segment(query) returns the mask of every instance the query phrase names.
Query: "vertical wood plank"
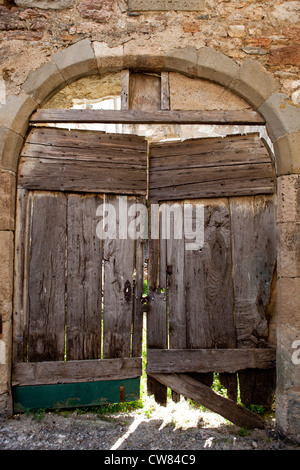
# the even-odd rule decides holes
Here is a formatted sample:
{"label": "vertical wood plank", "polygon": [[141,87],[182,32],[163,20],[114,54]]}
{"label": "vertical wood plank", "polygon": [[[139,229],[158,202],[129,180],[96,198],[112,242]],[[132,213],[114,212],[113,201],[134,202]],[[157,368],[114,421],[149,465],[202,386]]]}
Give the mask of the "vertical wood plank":
{"label": "vertical wood plank", "polygon": [[[232,272],[232,256],[231,237],[230,216],[229,203],[227,199],[219,200],[218,208],[212,209],[208,232],[208,236],[210,251],[210,262],[207,266],[208,296],[211,314],[214,337],[214,345],[218,348],[236,348],[236,337],[234,323],[234,298]],[[237,401],[237,374],[221,373],[219,378],[221,383],[227,388],[228,395],[233,401]]]}
{"label": "vertical wood plank", "polygon": [[170,236],[167,240],[167,285],[168,293],[169,315],[169,333],[170,349],[184,349],[186,346],[186,330],[185,299],[185,274],[184,270],[185,250],[185,242],[183,234],[183,205],[178,203],[176,204],[168,204],[168,208],[174,207],[174,211],[170,209]]}
{"label": "vertical wood plank", "polygon": [[[167,287],[169,315],[169,345],[170,349],[182,349],[186,348],[186,316],[185,293],[185,273],[184,269],[185,261],[185,240],[183,234],[184,227],[183,224],[184,220],[183,215],[183,203],[181,203],[163,205],[170,210],[166,222],[170,230],[170,234],[166,234],[167,238],[166,242],[167,248]],[[181,398],[176,392],[172,391],[172,395],[173,401],[178,402]]]}
{"label": "vertical wood plank", "polygon": [[124,110],[128,110],[129,108],[129,89],[130,75],[130,71],[128,70],[122,70],[121,73],[121,109]]}
{"label": "vertical wood plank", "polygon": [[[114,196],[105,196],[105,204],[112,212],[112,217],[116,213],[116,235],[104,240],[104,298],[103,321],[103,354],[104,358],[129,357],[131,352],[131,333],[133,313],[133,286],[134,256],[135,240],[128,237],[124,238],[119,237],[120,221],[122,217],[125,224],[128,222],[127,213],[123,207],[119,212],[120,197]],[[135,202],[135,198],[127,198],[128,207]]]}
{"label": "vertical wood plank", "polygon": [[[230,223],[228,201],[224,199],[198,200],[192,204],[205,204],[204,219],[204,232],[205,236],[203,248],[199,250],[186,250],[185,256],[187,319],[187,339],[189,348],[234,348],[236,344],[233,311],[233,284],[231,274],[231,242]],[[235,375],[229,377],[229,374],[221,374],[221,380],[226,383],[230,398],[236,399],[237,391]],[[206,384],[211,386],[213,378],[212,374],[193,374],[193,377]],[[196,206],[193,211],[196,213]]]}
{"label": "vertical wood plank", "polygon": [[67,222],[67,320],[66,324],[67,354],[67,360],[97,359],[101,357],[101,315],[102,293],[102,247],[103,241],[98,238],[96,234],[97,221],[96,216],[97,207],[104,202],[102,196],[69,194],[68,199]]}
{"label": "vertical wood plank", "polygon": [[[134,292],[134,305],[133,322],[132,345],[132,357],[138,357],[142,356],[142,350],[143,318],[144,316],[142,310],[142,297],[144,290],[144,276],[145,254],[145,233],[137,238],[135,242],[135,269]],[[137,199],[137,203],[141,204],[145,207],[145,197],[141,197]]]}
{"label": "vertical wood plank", "polygon": [[[167,306],[166,295],[166,241],[162,239],[160,232],[160,216],[159,211],[152,211],[152,205],[158,209],[158,201],[151,201],[149,209],[149,228],[157,227],[159,239],[155,238],[155,234],[150,231],[149,236],[149,252],[148,275],[148,297],[147,330],[147,349],[166,349],[168,345]],[[167,387],[148,375],[147,380],[147,389],[149,395],[153,394],[157,403],[163,406],[167,404]]]}
{"label": "vertical wood plank", "polygon": [[[187,338],[187,348],[191,349],[204,348],[213,348],[213,336],[210,312],[207,308],[206,301],[206,289],[207,287],[205,267],[205,260],[207,256],[207,243],[202,249],[196,250],[187,249],[185,253],[185,277],[186,299]],[[208,386],[212,385],[213,377],[211,373],[193,373],[189,376]],[[205,222],[204,231],[207,224],[207,208],[205,208]],[[199,203],[203,203],[203,201],[196,201]]]}
{"label": "vertical wood plank", "polygon": [[33,199],[30,253],[28,283],[29,313],[28,354],[28,360],[32,362],[64,360],[65,342],[65,262],[66,240],[66,196],[61,193],[42,193],[35,192]]}
{"label": "vertical wood plank", "polygon": [[[237,341],[237,347],[267,347],[268,335],[268,309],[272,302],[272,292],[271,288],[275,274],[276,264],[276,229],[274,204],[272,196],[256,196],[243,198],[231,198],[230,202],[233,248],[233,259],[235,302],[235,310]],[[239,372],[241,400],[244,404],[270,404],[274,393],[275,370],[267,371],[255,371]],[[262,388],[264,392],[263,397],[261,393]]]}
{"label": "vertical wood plank", "polygon": [[236,344],[233,311],[234,300],[233,295],[233,282],[231,274],[232,270],[231,236],[230,227],[230,217],[228,201],[219,199],[208,207],[205,231],[206,245],[207,250],[205,263],[205,267],[207,282],[207,308],[209,309],[212,322],[214,346],[218,348],[235,348]]}
{"label": "vertical wood plank", "polygon": [[13,322],[14,326],[13,331],[13,363],[26,361],[27,351],[27,345],[25,337],[25,330],[27,322],[26,315],[26,304],[27,296],[26,291],[27,271],[26,266],[28,243],[30,236],[29,231],[30,227],[31,205],[31,195],[27,190],[19,189],[17,194],[16,217],[15,244],[14,281],[14,310]]}
{"label": "vertical wood plank", "polygon": [[161,80],[159,76],[152,74],[148,74],[130,73],[129,96],[129,109],[134,110],[151,111],[155,111],[161,109]]}

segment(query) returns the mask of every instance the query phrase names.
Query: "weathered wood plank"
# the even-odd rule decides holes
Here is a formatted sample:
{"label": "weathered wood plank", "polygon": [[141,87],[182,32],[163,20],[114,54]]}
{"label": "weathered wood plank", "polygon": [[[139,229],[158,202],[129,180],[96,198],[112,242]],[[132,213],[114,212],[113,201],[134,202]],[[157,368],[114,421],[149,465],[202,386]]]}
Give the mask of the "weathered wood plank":
{"label": "weathered wood plank", "polygon": [[174,205],[174,212],[169,204],[164,204],[159,207],[163,214],[162,221],[165,219],[166,224],[170,229],[170,234],[165,233],[167,253],[167,288],[169,312],[169,343],[171,349],[182,348],[186,348],[186,336],[185,291],[185,273],[184,269],[185,251],[185,240],[183,234],[184,228],[183,205],[179,204]]}
{"label": "weathered wood plank", "polygon": [[159,167],[161,170],[165,169],[187,167],[187,161],[189,166],[193,165],[198,166],[217,166],[223,164],[261,162],[269,162],[270,158],[269,151],[257,132],[244,135],[235,134],[224,137],[186,139],[180,142],[176,141],[166,142],[153,142],[151,145],[151,156],[150,167]]}
{"label": "weathered wood plank", "polygon": [[106,359],[95,360],[65,361],[26,363],[16,363],[13,368],[12,377],[12,386],[40,385],[45,384],[70,383],[87,382],[110,380],[119,380],[138,377],[142,374],[142,358],[134,358]]}
{"label": "weathered wood plank", "polygon": [[204,279],[206,295],[206,306],[212,325],[212,331],[214,346],[218,348],[234,348],[236,345],[236,338],[234,324],[234,302],[233,283],[231,274],[232,270],[232,265],[231,261],[232,257],[229,206],[227,200],[219,200],[217,204],[210,203],[206,206],[205,235],[203,250],[206,279]]}
{"label": "weathered wood plank", "polygon": [[170,111],[164,110],[157,112],[152,112],[129,110],[124,110],[118,111],[112,110],[90,110],[70,109],[66,110],[56,109],[39,109],[33,113],[30,119],[31,123],[49,123],[53,122],[60,123],[107,123],[140,124],[157,124],[161,123],[176,124],[237,124],[245,125],[249,124],[264,125],[265,121],[258,112],[249,110],[235,111]]}
{"label": "weathered wood plank", "polygon": [[64,129],[48,128],[36,128],[31,130],[22,152],[18,182],[20,187],[56,191],[101,192],[124,194],[146,194],[147,188],[147,143],[144,138],[128,135],[118,135],[106,134],[90,131],[68,131]]}
{"label": "weathered wood plank", "polygon": [[128,208],[136,202],[135,198],[122,199],[112,196],[105,196],[105,204],[110,205],[109,217],[114,218],[114,213],[116,216],[116,235],[110,234],[104,241],[104,290],[103,323],[103,358],[129,357],[131,352],[131,332],[133,316],[133,285],[135,250],[135,240],[127,236],[126,233],[120,236],[120,226],[123,222],[123,227],[127,227],[129,222]]}
{"label": "weathered wood plank", "polygon": [[[184,229],[183,204],[177,204],[173,206],[174,210],[170,210],[171,206],[168,204],[162,204],[160,208],[162,216],[161,223],[164,227],[165,232],[171,232],[162,234],[166,240],[166,255],[167,286],[166,293],[168,301],[169,337],[169,347],[173,349],[186,347],[186,332],[187,326],[186,326],[185,283],[185,262],[185,240],[183,235]],[[173,401],[178,402],[181,397],[173,390],[172,395]]]}
{"label": "weathered wood plank", "polygon": [[145,146],[142,150],[120,149],[120,147],[105,146],[93,147],[71,147],[55,145],[54,144],[47,146],[40,144],[25,143],[22,152],[22,157],[39,158],[62,160],[69,160],[79,162],[93,162],[93,164],[100,164],[106,167],[111,167],[114,165],[124,169],[131,168],[143,168],[146,172]]}
{"label": "weathered wood plank", "polygon": [[55,191],[100,192],[124,194],[146,194],[147,176],[144,169],[126,169],[113,165],[104,167],[100,164],[96,166],[94,162],[84,161],[77,162],[69,160],[38,158],[26,158],[21,159],[18,183],[19,187],[31,189]]}
{"label": "weathered wood plank", "polygon": [[205,183],[209,182],[213,188],[215,182],[218,183],[228,179],[235,183],[235,186],[238,191],[239,187],[239,180],[245,180],[248,176],[248,185],[255,179],[268,178],[272,180],[273,173],[271,163],[259,163],[255,164],[243,164],[224,166],[205,167],[193,168],[185,168],[174,172],[166,171],[152,172],[150,183],[150,190],[157,190],[162,186],[165,188],[183,186],[187,186],[199,183]]}
{"label": "weathered wood plank", "polygon": [[102,297],[102,240],[98,239],[96,232],[97,222],[96,215],[97,207],[103,203],[103,197],[91,195],[84,196],[73,194],[69,194],[67,199],[68,203],[67,210],[67,300],[66,327],[66,344],[67,360],[96,359],[101,358],[101,319]]}
{"label": "weathered wood plank", "polygon": [[157,373],[181,373],[196,372],[200,373],[217,372],[221,372],[233,373],[245,369],[271,369],[275,367],[276,359],[276,349],[272,348],[232,349],[228,348],[224,349],[167,349],[163,350],[155,349],[148,349],[147,354],[148,361],[146,370],[148,374]]}
{"label": "weathered wood plank", "polygon": [[222,197],[232,195],[240,195],[268,193],[274,193],[274,174],[272,161],[264,144],[257,134],[247,136],[229,136],[222,139],[193,139],[181,142],[175,142],[163,144],[151,144],[150,149],[150,167],[149,184],[150,198],[161,200],[170,200],[201,197]]}
{"label": "weathered wood plank", "polygon": [[129,95],[130,71],[127,69],[121,71],[121,109],[124,110],[128,110],[129,108]]}
{"label": "weathered wood plank", "polygon": [[[153,211],[150,204],[149,211],[149,251],[148,274],[148,301],[147,324],[147,348],[168,348],[168,331],[167,302],[166,291],[167,287],[166,278],[166,240],[163,240],[162,237],[156,238],[154,228],[160,233],[161,227],[160,221],[161,215],[159,212]],[[157,403],[163,406],[167,404],[167,387],[161,384],[151,377],[147,375],[147,389],[149,395],[153,394]]]}
{"label": "weathered wood plank", "polygon": [[251,428],[264,428],[264,424],[260,417],[240,405],[229,399],[223,397],[215,392],[209,387],[183,374],[151,374],[151,376],[165,385],[170,387],[177,392],[188,398],[193,400],[204,406],[212,411],[221,415],[226,419],[239,426]]}
{"label": "weathered wood plank", "polygon": [[[71,131],[66,129],[51,127],[32,127],[26,139],[26,143],[39,144],[46,147],[55,146],[63,148],[64,147],[69,147],[75,149],[108,149],[106,150],[117,148],[124,150],[132,150],[136,151],[145,149],[146,142],[144,138],[133,134],[129,135],[119,134],[109,134],[101,131],[81,130],[72,129]],[[90,158],[94,158],[92,154]]]}
{"label": "weathered wood plank", "polygon": [[64,359],[65,337],[65,263],[66,237],[66,211],[67,205],[65,195],[60,193],[33,193],[31,243],[29,253],[28,280],[28,358],[29,362],[35,362]]}
{"label": "weathered wood plank", "polygon": [[[224,199],[198,200],[193,202],[193,209],[195,214],[197,205],[204,204],[204,226],[199,229],[204,230],[204,243],[201,250],[186,250],[185,254],[187,320],[187,335],[189,348],[234,348],[236,344],[235,339],[233,308],[233,289],[231,273],[231,239],[228,200]],[[198,376],[199,380],[208,385],[212,383],[213,377],[211,373],[206,376]],[[230,388],[230,396],[236,398],[236,385],[233,384]]]}
{"label": "weathered wood plank", "polygon": [[130,77],[129,94],[130,97],[129,102],[130,115],[134,109],[135,112],[141,111],[144,113],[151,113],[155,112],[160,109],[161,103],[161,81],[158,75],[151,74],[147,74],[131,73]]}
{"label": "weathered wood plank", "polygon": [[[145,257],[145,241],[141,233],[141,237],[138,237],[135,243],[135,268],[134,291],[134,305],[133,320],[132,343],[132,357],[140,357],[142,354],[143,316],[144,317],[142,309],[142,298],[144,290],[144,279]],[[137,203],[145,206],[145,198],[141,197],[137,199]],[[141,225],[143,226],[146,221],[142,221]],[[146,227],[143,228],[146,230]]]}
{"label": "weathered wood plank", "polygon": [[274,194],[274,181],[273,177],[261,178],[259,176],[259,172],[256,172],[256,176],[253,180],[249,179],[249,172],[245,171],[246,176],[240,178],[222,179],[220,173],[220,180],[211,182],[209,180],[204,182],[198,182],[191,184],[185,184],[174,186],[151,188],[150,197],[160,201],[167,200],[176,200],[198,198],[220,198],[230,196],[242,196],[266,194]]}
{"label": "weathered wood plank", "polygon": [[91,406],[98,406],[116,403],[123,401],[130,402],[139,400],[140,396],[140,377],[126,379],[77,383],[51,384],[53,385],[20,386],[13,387],[12,391],[15,413],[24,412],[28,410],[42,410],[75,408]]}
{"label": "weathered wood plank", "polygon": [[[269,305],[273,305],[271,299],[274,294],[271,290],[276,267],[276,228],[274,203],[272,197],[258,197],[252,198],[234,198],[230,199],[233,250],[233,264],[235,299],[235,316],[237,339],[237,347],[241,348],[250,347],[265,347],[268,341],[268,318],[273,312],[269,311]],[[272,372],[252,371],[240,373],[239,377],[242,402],[246,404],[268,404],[274,395],[274,380],[271,376],[275,376],[275,370]],[[259,390],[264,382],[264,398]]]}
{"label": "weathered wood plank", "polygon": [[237,337],[238,347],[263,346],[268,338],[266,311],[271,297],[271,285],[276,265],[276,227],[274,201],[272,197],[262,197],[258,196],[253,198],[230,198],[230,204],[233,252],[234,287],[235,293],[235,310]]}
{"label": "weathered wood plank", "polygon": [[13,340],[13,363],[17,361],[22,361],[27,359],[27,344],[26,333],[28,324],[26,304],[28,299],[26,283],[28,279],[27,275],[28,251],[28,244],[30,239],[31,215],[31,194],[26,190],[19,190],[17,194],[16,215],[15,247],[14,280],[14,317]]}

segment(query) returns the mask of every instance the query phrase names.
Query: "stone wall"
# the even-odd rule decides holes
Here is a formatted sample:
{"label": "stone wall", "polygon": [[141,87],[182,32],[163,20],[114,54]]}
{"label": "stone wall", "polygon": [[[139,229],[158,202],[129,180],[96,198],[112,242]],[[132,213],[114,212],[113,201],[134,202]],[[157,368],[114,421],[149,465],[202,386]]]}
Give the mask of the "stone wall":
{"label": "stone wall", "polygon": [[[0,306],[4,329],[0,337],[0,417],[10,413],[10,383],[15,206],[15,180],[19,153],[26,132],[30,114],[63,87],[72,90],[72,82],[80,77],[100,73],[101,77],[108,71],[119,71],[123,68],[154,71],[167,70],[171,72],[172,90],[186,90],[187,83],[194,77],[203,80],[210,80],[234,92],[240,110],[244,105],[243,100],[263,114],[276,154],[278,217],[278,356],[277,416],[278,424],[283,431],[300,441],[300,364],[292,362],[293,346],[300,338],[300,283],[299,260],[300,186],[299,182],[300,166],[299,150],[300,142],[300,44],[300,1],[220,0],[206,0],[202,11],[175,11],[129,12],[127,2],[119,0],[17,0],[0,0],[0,249]],[[178,107],[176,92],[171,97],[173,110]],[[188,75],[188,79],[178,77],[178,73]],[[226,92],[222,97],[226,102]]]}
{"label": "stone wall", "polygon": [[50,55],[84,38],[106,43],[110,47],[122,46],[126,49],[133,50],[137,48],[154,49],[169,49],[175,46],[211,47],[240,63],[250,57],[260,63],[278,78],[280,85],[280,90],[288,95],[294,104],[300,104],[300,76],[299,72],[300,58],[300,16],[299,1],[289,1],[231,0],[206,0],[204,10],[200,12],[163,11],[136,13],[128,12],[126,0],[18,0],[14,3],[9,0],[0,0],[0,79],[5,82],[7,93],[16,94],[28,73],[47,61]]}

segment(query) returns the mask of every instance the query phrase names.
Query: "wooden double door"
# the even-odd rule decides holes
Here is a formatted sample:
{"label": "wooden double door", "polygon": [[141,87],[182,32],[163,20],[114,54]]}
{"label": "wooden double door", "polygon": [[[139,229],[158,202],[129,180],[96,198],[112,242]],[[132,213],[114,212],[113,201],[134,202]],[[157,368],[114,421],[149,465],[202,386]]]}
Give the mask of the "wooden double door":
{"label": "wooden double door", "polygon": [[[221,139],[194,139],[183,142],[149,144],[141,137],[129,135],[112,135],[89,131],[69,131],[52,128],[32,128],[23,149],[18,176],[18,200],[16,242],[16,279],[15,283],[13,388],[15,409],[67,407],[138,399],[141,372],[144,281],[148,283],[147,308],[147,361],[148,389],[161,404],[165,403],[167,386],[172,389],[175,401],[181,395],[194,397],[191,387],[207,392],[212,383],[213,373],[218,372],[232,402],[236,402],[238,380],[242,403],[270,403],[274,390],[275,353],[270,344],[276,274],[276,249],[273,162],[259,135],[231,136]],[[145,205],[147,200],[147,232],[140,219],[136,236],[131,236],[127,228]],[[100,237],[98,230],[109,208],[113,217],[112,232]],[[198,398],[220,413],[227,405],[213,406],[219,399],[211,396],[212,407],[201,394]],[[239,411],[235,407],[228,417],[234,420]]]}
{"label": "wooden double door", "polygon": [[[119,228],[127,225],[127,215],[136,204],[145,204],[147,173],[147,144],[144,139],[133,136],[108,135],[104,133],[46,128],[32,128],[22,152],[18,178],[15,297],[14,306],[14,338],[13,393],[15,410],[20,411],[33,408],[64,408],[138,400],[140,392],[140,377],[142,373],[142,331],[141,298],[143,291],[143,277],[144,240],[119,235]],[[124,196],[127,207],[124,212]]]}

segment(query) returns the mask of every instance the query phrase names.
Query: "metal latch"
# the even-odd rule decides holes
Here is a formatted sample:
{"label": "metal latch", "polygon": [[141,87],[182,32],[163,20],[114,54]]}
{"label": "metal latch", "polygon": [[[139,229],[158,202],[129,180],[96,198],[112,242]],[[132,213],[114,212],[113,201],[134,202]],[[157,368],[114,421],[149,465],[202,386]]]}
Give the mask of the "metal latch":
{"label": "metal latch", "polygon": [[141,313],[148,312],[149,308],[148,302],[149,300],[149,296],[146,296],[141,298],[141,307],[140,311]]}

